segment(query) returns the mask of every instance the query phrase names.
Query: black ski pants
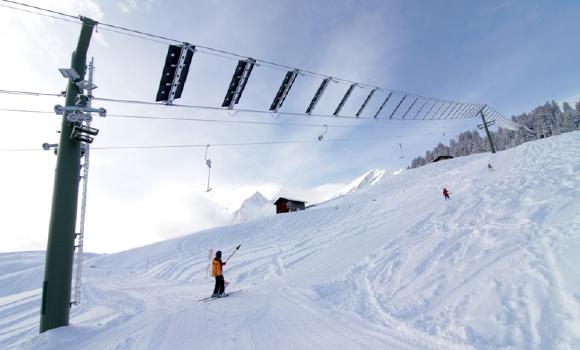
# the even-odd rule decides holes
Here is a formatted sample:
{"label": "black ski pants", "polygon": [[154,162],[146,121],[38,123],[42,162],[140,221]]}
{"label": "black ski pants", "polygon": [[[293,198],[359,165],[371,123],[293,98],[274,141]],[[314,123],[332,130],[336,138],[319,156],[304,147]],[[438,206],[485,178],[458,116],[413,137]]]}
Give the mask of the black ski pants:
{"label": "black ski pants", "polygon": [[223,275],[221,275],[215,277],[216,283],[215,281],[215,286],[213,294],[219,294],[224,293],[225,289],[224,279]]}

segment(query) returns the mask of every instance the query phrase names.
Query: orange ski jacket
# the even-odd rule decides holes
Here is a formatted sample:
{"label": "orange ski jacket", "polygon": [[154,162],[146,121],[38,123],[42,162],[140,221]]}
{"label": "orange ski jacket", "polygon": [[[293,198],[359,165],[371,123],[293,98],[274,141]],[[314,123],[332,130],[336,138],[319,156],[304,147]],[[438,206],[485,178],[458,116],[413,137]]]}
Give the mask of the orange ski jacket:
{"label": "orange ski jacket", "polygon": [[212,262],[212,276],[217,277],[217,276],[221,276],[223,273],[222,265],[223,265],[222,261],[216,258],[214,258]]}

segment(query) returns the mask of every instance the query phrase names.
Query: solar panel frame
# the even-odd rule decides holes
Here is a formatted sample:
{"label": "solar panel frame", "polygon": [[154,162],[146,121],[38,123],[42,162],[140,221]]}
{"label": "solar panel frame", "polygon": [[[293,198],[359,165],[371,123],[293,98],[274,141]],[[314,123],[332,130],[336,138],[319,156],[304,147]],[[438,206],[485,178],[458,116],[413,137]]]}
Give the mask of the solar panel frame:
{"label": "solar panel frame", "polygon": [[315,94],[312,99],[306,111],[306,114],[311,114],[314,109],[328,86],[332,78],[328,77],[321,82],[321,83]]}

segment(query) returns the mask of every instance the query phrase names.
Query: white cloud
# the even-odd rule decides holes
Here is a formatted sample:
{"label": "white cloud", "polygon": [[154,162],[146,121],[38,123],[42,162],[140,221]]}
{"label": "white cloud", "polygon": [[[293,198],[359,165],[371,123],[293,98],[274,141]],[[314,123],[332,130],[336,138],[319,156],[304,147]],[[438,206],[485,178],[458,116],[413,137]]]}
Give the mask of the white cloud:
{"label": "white cloud", "polygon": [[137,0],[125,0],[119,2],[118,5],[122,12],[127,14],[133,11],[137,6]]}
{"label": "white cloud", "polygon": [[[95,151],[91,153],[86,230],[86,250],[101,252],[116,251],[227,223],[230,213],[238,209],[243,201],[257,191],[272,199],[309,150],[310,143],[268,147],[246,147],[212,148],[212,192],[204,193],[208,172],[203,161],[203,149],[120,151]],[[11,10],[1,10],[0,29],[9,38],[2,38],[1,44],[11,47],[11,54],[1,57],[0,71],[6,88],[59,92],[66,84],[56,69],[68,66],[71,52],[78,37],[78,25],[26,14],[15,16]],[[0,241],[1,250],[39,249],[44,247],[47,235],[55,160],[53,153],[41,152],[37,154],[0,155],[0,161],[13,171],[0,173],[0,188],[4,197],[0,200],[0,209],[10,214],[10,219],[0,222],[0,232],[11,232]],[[262,127],[124,120],[107,117],[93,122],[101,130],[93,146],[171,144],[303,139],[315,139],[324,129]],[[91,45],[90,54],[96,56],[98,95],[126,98],[150,99],[157,87],[160,69],[167,48],[161,45],[103,31],[93,35],[97,45]],[[332,40],[320,47],[318,62],[326,62],[333,72],[340,72],[346,67],[359,67],[347,75],[353,78],[366,76],[377,59],[370,43],[382,34],[378,30],[371,39],[362,40],[366,21],[378,28],[379,17],[364,15],[369,21],[362,19],[346,25],[332,35]],[[229,41],[231,32],[243,28],[248,52],[262,52],[277,48],[271,39],[280,37],[276,30],[266,31],[254,18],[265,15],[254,11],[238,17],[238,9],[230,8],[232,21],[223,23],[220,4],[204,4],[207,15],[190,28],[200,41],[217,43],[221,47],[238,44]],[[290,179],[283,192],[313,203],[323,201],[345,185],[329,179],[335,170],[342,167],[332,146],[320,142],[296,176]],[[4,118],[1,113],[0,148],[37,147],[44,141],[53,143],[58,141],[59,118],[53,115],[20,115]],[[236,62],[198,55],[192,68],[183,102],[202,100],[204,105],[221,99]],[[124,8],[136,12],[141,3],[130,1],[99,6],[95,1],[52,0],[35,4],[69,13],[86,15],[99,21]],[[150,108],[101,103],[112,113],[143,114],[171,116],[226,118],[222,115],[164,108]],[[260,66],[241,103],[254,103],[257,98],[271,99],[270,93],[278,87],[280,77],[264,82],[257,80],[258,73],[268,70]],[[32,98],[0,96],[1,107],[51,109],[54,104],[64,102],[56,98]],[[337,56],[332,53],[342,42],[360,52],[357,57]],[[346,128],[329,130],[328,137],[337,138],[351,131]],[[222,31],[198,31],[216,23],[228,26]],[[264,120],[250,114],[227,118]],[[279,9],[273,15],[284,16],[285,12]],[[24,119],[27,133],[21,133]],[[145,29],[149,18],[142,17]],[[23,189],[35,196],[26,196]],[[367,170],[357,169],[356,174]]]}
{"label": "white cloud", "polygon": [[135,11],[139,6],[143,6],[144,11],[149,11],[153,8],[151,7],[159,1],[155,0],[141,0],[139,3],[138,0],[123,0],[117,3],[118,7],[121,11],[122,12],[126,14],[129,14]]}
{"label": "white cloud", "polygon": [[89,212],[87,218],[87,233],[86,242],[92,247],[93,251],[105,252],[116,251],[157,241],[229,223],[229,213],[221,206],[191,184],[175,182],[159,182],[148,188],[144,188],[141,194],[135,198],[120,198],[114,192],[99,196],[89,193]]}

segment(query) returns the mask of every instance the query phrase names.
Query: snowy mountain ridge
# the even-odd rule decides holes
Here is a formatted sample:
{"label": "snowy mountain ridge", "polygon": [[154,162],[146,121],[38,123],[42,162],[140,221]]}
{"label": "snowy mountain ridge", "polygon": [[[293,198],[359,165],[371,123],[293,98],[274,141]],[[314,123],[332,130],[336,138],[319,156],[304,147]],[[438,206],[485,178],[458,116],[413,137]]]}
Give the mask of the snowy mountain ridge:
{"label": "snowy mountain ridge", "polygon": [[[37,288],[0,295],[0,349],[10,349],[404,349],[580,349],[580,245],[580,132],[576,132],[527,143],[491,156],[495,171],[488,171],[489,153],[447,160],[386,177],[373,185],[299,212],[271,216],[226,227],[216,228],[123,252],[86,259],[82,305],[72,308],[71,326],[37,335],[41,290]],[[240,293],[207,304],[195,300],[212,293],[213,279],[207,276],[208,248],[221,249],[227,257],[240,242],[241,248],[223,269],[231,289],[243,289]],[[9,274],[13,285],[26,281],[26,271],[15,270],[16,258],[0,259],[0,282]],[[451,191],[451,201],[445,201],[439,191],[445,184]]]}
{"label": "snowy mountain ridge", "polygon": [[377,169],[372,169],[360,176],[354,180],[344,188],[334,194],[333,198],[339,197],[374,185],[378,183],[384,176],[386,172],[385,170]]}
{"label": "snowy mountain ridge", "polygon": [[258,191],[257,191],[243,202],[239,209],[235,211],[232,215],[232,223],[238,223],[263,217],[275,214],[275,208],[272,202],[265,197]]}

